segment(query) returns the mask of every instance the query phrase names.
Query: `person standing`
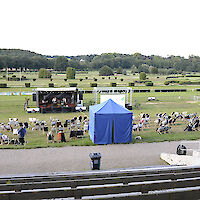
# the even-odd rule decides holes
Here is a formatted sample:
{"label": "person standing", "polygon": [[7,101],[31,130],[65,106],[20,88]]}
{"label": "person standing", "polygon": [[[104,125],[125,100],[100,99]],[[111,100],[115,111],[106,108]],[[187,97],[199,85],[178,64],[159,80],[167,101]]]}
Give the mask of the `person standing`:
{"label": "person standing", "polygon": [[25,126],[24,128],[22,123],[20,123],[20,127],[18,131],[19,137],[19,141],[21,145],[24,145],[25,141],[24,139],[26,132]]}

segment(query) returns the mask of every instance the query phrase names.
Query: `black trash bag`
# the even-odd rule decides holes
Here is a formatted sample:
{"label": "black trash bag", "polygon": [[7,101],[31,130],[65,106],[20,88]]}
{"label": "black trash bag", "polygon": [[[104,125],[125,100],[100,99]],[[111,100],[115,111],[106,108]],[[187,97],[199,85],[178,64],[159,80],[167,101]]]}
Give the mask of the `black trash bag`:
{"label": "black trash bag", "polygon": [[183,145],[178,145],[177,150],[177,154],[180,155],[186,155],[187,149],[186,151],[187,148]]}

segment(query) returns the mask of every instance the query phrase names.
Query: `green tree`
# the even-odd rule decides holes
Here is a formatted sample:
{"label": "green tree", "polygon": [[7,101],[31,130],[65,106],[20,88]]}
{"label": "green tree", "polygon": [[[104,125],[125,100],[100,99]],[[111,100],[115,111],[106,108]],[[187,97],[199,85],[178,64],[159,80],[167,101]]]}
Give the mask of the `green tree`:
{"label": "green tree", "polygon": [[66,72],[66,78],[69,79],[75,79],[76,72],[74,68],[70,67],[67,67]]}
{"label": "green tree", "polygon": [[42,68],[39,70],[38,77],[41,78],[51,78],[51,72],[45,69],[46,68]]}
{"label": "green tree", "polygon": [[146,80],[146,73],[145,72],[141,72],[139,75],[140,80]]}
{"label": "green tree", "polygon": [[121,68],[120,66],[117,70],[117,74],[122,74],[123,72],[122,66]]}
{"label": "green tree", "polygon": [[138,70],[136,66],[134,64],[131,69],[131,73],[133,74],[138,72]]}
{"label": "green tree", "polygon": [[152,74],[158,74],[158,68],[151,66],[149,68],[149,72]]}
{"label": "green tree", "polygon": [[145,64],[143,64],[139,66],[138,69],[139,72],[144,72],[149,73],[149,65]]}
{"label": "green tree", "polygon": [[99,75],[102,76],[106,76],[113,75],[113,70],[109,67],[105,65],[106,66],[101,67],[99,71]]}
{"label": "green tree", "polygon": [[62,71],[66,70],[66,69],[68,66],[68,59],[64,56],[60,56],[55,59],[54,69],[58,71]]}

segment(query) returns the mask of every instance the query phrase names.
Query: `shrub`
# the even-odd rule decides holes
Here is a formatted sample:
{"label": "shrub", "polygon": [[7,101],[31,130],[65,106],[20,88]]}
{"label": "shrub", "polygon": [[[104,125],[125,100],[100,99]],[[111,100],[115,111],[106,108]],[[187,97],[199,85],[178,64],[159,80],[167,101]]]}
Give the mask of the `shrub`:
{"label": "shrub", "polygon": [[105,79],[105,77],[102,77],[102,79]]}
{"label": "shrub", "polygon": [[78,84],[76,83],[69,83],[69,86],[72,87],[77,87]]}
{"label": "shrub", "polygon": [[75,79],[76,72],[74,68],[70,67],[67,67],[66,72],[66,78],[69,79]]}
{"label": "shrub", "polygon": [[145,82],[145,85],[148,86],[153,86],[153,82]]}
{"label": "shrub", "polygon": [[136,84],[133,82],[129,82],[128,86],[134,86]]}
{"label": "shrub", "polygon": [[94,77],[94,81],[97,81],[96,77],[95,79]]}
{"label": "shrub", "polygon": [[49,87],[54,87],[54,83],[49,83]]}
{"label": "shrub", "polygon": [[65,81],[67,81],[66,77],[64,80]]}
{"label": "shrub", "polygon": [[50,81],[53,81],[53,79],[50,79]]}
{"label": "shrub", "polygon": [[146,78],[146,73],[145,72],[141,72],[139,75],[140,80],[145,80]]}
{"label": "shrub", "polygon": [[85,79],[88,79],[88,77],[85,77]]}
{"label": "shrub", "polygon": [[33,81],[36,81],[35,77],[34,79],[33,77]]}
{"label": "shrub", "polygon": [[15,78],[16,76],[17,75],[13,75],[11,76]]}
{"label": "shrub", "polygon": [[109,67],[106,65],[102,67],[101,67],[99,71],[99,75],[102,76],[106,76],[113,75],[113,70]]}
{"label": "shrub", "polygon": [[169,81],[165,81],[164,84],[165,85],[169,85]]}
{"label": "shrub", "polygon": [[46,70],[45,68],[41,68],[39,71],[38,76],[40,78],[51,78],[51,74],[50,71]]}
{"label": "shrub", "polygon": [[117,77],[114,78],[117,79]]}
{"label": "shrub", "polygon": [[110,77],[107,78],[110,79]]}
{"label": "shrub", "polygon": [[116,87],[117,85],[117,83],[110,83],[111,88],[112,87]]}
{"label": "shrub", "polygon": [[30,83],[25,83],[25,87],[30,87]]}
{"label": "shrub", "polygon": [[120,66],[117,70],[117,74],[122,74],[123,72],[122,66],[121,68]]}
{"label": "shrub", "polygon": [[126,70],[123,70],[123,75],[127,75],[127,74]]}
{"label": "shrub", "polygon": [[7,84],[5,83],[0,83],[0,88],[7,88]]}
{"label": "shrub", "polygon": [[90,83],[90,87],[97,87],[97,83]]}
{"label": "shrub", "polygon": [[119,80],[123,81],[123,78],[122,78]]}
{"label": "shrub", "polygon": [[81,78],[78,80],[83,81],[83,79]]}

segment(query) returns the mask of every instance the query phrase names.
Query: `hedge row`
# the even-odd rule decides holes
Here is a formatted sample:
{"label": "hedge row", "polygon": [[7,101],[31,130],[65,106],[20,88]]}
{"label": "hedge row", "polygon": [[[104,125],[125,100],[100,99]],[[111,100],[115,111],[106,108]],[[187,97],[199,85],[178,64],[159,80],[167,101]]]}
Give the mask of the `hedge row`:
{"label": "hedge row", "polygon": [[193,82],[191,81],[180,81],[179,84],[182,85],[200,85],[200,81]]}
{"label": "hedge row", "polygon": [[7,84],[5,83],[0,83],[0,88],[7,88]]}
{"label": "hedge row", "polygon": [[78,84],[76,83],[69,83],[69,86],[72,87],[77,87]]}
{"label": "hedge row", "polygon": [[200,75],[186,75],[186,77],[200,77]]}

